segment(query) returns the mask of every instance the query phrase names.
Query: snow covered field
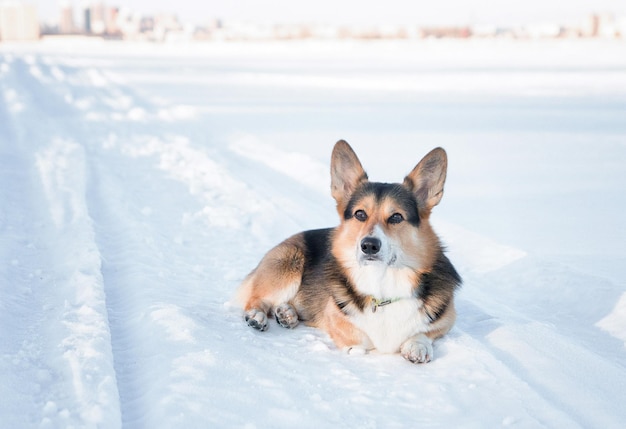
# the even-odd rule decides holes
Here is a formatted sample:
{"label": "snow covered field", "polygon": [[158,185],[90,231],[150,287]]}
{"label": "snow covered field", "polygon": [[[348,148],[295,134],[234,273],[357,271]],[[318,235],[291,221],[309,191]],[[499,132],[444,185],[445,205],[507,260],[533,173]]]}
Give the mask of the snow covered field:
{"label": "snow covered field", "polygon": [[[605,41],[555,42],[474,41],[470,42],[217,44],[204,46],[136,46],[111,43],[0,45],[0,427],[204,428],[331,427],[388,428],[415,427],[462,428],[624,428],[626,421],[626,43]],[[337,350],[323,333],[301,326],[291,332],[274,325],[264,334],[249,329],[229,302],[236,287],[268,248],[294,232],[337,224],[328,178],[330,150],[340,137],[350,142],[374,181],[399,181],[433,146],[445,146],[450,159],[446,195],[432,218],[465,282],[458,296],[459,321],[450,334],[435,344],[435,361],[419,367],[396,355],[346,355]]]}

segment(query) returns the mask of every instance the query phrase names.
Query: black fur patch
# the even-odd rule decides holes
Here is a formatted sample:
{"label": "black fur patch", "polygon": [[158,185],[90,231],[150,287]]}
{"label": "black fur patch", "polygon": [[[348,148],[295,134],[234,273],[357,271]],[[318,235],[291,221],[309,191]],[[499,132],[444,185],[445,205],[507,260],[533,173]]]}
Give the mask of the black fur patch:
{"label": "black fur patch", "polygon": [[339,274],[337,279],[344,288],[341,295],[336,295],[333,297],[336,303],[343,313],[349,314],[348,304],[353,304],[359,311],[363,312],[368,302],[368,297],[358,292],[347,277],[343,274]]}
{"label": "black fur patch", "polygon": [[423,301],[425,311],[432,323],[437,320],[445,313],[453,297],[454,292],[461,284],[462,280],[449,260],[441,250],[431,271],[421,275],[419,286],[415,290],[416,297]]}
{"label": "black fur patch", "polygon": [[305,271],[312,266],[316,266],[323,262],[330,254],[330,238],[334,228],[311,230],[303,232],[303,236],[305,248]]}
{"label": "black fur patch", "polygon": [[355,190],[350,199],[344,212],[344,219],[349,221],[354,215],[355,205],[364,198],[370,195],[374,197],[376,202],[380,203],[386,198],[390,198],[396,201],[406,214],[406,221],[417,227],[419,223],[418,203],[414,195],[405,187],[399,184],[393,184],[373,182],[367,182]]}
{"label": "black fur patch", "polygon": [[[331,254],[331,242],[334,228],[305,231],[303,235],[305,250],[305,261],[300,292],[308,302],[320,301],[317,295],[323,289],[329,291],[339,308],[343,311],[347,311],[347,306],[352,305],[362,311],[367,304],[367,297],[359,293],[347,278],[335,257]],[[337,284],[338,288],[330,287]]]}

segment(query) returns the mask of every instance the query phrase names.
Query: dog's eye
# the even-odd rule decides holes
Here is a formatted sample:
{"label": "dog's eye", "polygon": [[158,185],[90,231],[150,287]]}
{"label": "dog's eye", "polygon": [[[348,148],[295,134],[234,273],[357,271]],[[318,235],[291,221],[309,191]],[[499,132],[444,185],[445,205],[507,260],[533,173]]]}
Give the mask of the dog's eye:
{"label": "dog's eye", "polygon": [[389,217],[388,222],[390,224],[397,224],[401,223],[404,219],[403,216],[399,213],[394,213],[393,215]]}
{"label": "dog's eye", "polygon": [[354,213],[354,217],[358,220],[362,222],[366,221],[368,217],[364,210],[358,210]]}

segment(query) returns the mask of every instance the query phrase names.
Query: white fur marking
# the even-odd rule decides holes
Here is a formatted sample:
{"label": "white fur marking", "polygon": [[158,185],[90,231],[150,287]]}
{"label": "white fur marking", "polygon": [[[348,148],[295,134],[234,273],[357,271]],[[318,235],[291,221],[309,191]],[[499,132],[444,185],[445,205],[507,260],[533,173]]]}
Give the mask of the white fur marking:
{"label": "white fur marking", "polygon": [[399,351],[402,344],[409,338],[419,333],[425,332],[429,329],[428,324],[423,318],[420,311],[421,305],[420,301],[414,298],[407,298],[379,308],[373,313],[371,309],[366,308],[363,313],[356,314],[351,317],[352,321],[369,336],[375,348],[381,352],[386,353],[394,353]]}

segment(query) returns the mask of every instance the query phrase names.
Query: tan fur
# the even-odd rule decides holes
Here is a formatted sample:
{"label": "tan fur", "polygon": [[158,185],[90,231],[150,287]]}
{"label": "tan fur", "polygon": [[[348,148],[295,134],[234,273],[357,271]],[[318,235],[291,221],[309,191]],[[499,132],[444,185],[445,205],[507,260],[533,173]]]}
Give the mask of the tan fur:
{"label": "tan fur", "polygon": [[256,269],[249,274],[240,287],[237,297],[237,301],[242,304],[245,311],[256,308],[268,313],[275,306],[283,302],[282,297],[295,295],[300,283],[305,260],[301,235],[291,237],[269,251],[260,262]]}
{"label": "tan fur", "polygon": [[345,314],[339,310],[332,298],[329,298],[323,312],[320,320],[314,326],[327,332],[338,348],[349,348],[359,345],[367,345],[367,336],[351,322]]}

